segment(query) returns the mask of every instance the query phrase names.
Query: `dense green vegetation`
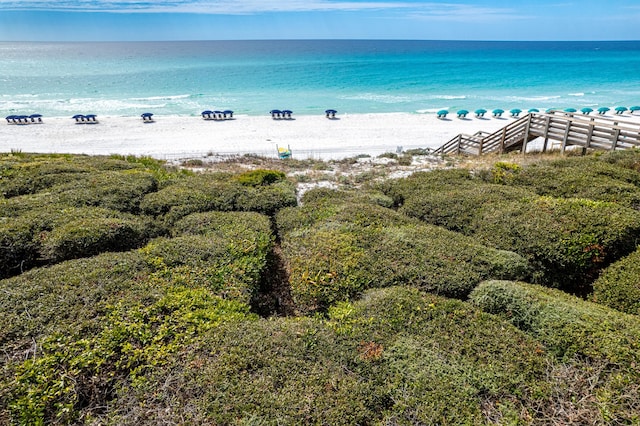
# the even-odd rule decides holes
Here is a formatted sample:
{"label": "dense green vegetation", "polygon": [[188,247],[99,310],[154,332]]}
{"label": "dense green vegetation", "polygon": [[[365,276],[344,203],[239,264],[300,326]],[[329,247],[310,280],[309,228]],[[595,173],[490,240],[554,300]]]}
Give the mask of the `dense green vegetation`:
{"label": "dense green vegetation", "polygon": [[338,190],[313,189],[304,193],[298,206],[295,181],[281,170],[265,169],[195,173],[173,168],[151,158],[20,154],[0,154],[0,420],[0,424],[233,424],[237,425],[314,424],[408,425],[413,424],[640,424],[640,211],[640,153],[632,151],[578,157],[554,157],[517,165],[507,156],[486,168],[440,170],[416,173],[404,179],[371,181]]}

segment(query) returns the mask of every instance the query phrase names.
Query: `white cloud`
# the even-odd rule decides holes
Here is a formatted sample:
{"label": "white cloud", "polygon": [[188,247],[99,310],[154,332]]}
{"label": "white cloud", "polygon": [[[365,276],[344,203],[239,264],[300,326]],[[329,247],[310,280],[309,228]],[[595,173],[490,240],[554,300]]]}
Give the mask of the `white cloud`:
{"label": "white cloud", "polygon": [[479,22],[498,21],[507,19],[511,20],[531,18],[530,17],[517,13],[514,9],[484,7],[471,5],[459,4],[428,4],[421,8],[410,13],[410,18],[428,21],[442,21],[465,22]]}
{"label": "white cloud", "polygon": [[45,10],[83,12],[136,13],[183,13],[206,14],[230,14],[234,15],[276,12],[319,12],[342,11],[399,11],[407,18],[449,20],[476,20],[480,17],[513,17],[512,11],[506,9],[479,7],[461,4],[447,4],[432,2],[428,3],[405,1],[360,1],[310,0],[219,0],[168,0],[146,1],[121,0],[117,1],[101,0],[0,0],[0,10]]}
{"label": "white cloud", "polygon": [[65,0],[0,0],[0,10],[48,10],[71,11],[132,12],[162,12],[185,13],[220,14],[243,14],[273,12],[345,11],[379,10],[390,9],[401,9],[415,6],[415,4],[389,1],[372,1],[368,2],[346,1],[312,0],[288,0],[284,1],[252,0],[222,0],[166,1],[162,0],[145,2],[125,0],[115,1],[102,0],[94,1],[79,0],[75,1]]}

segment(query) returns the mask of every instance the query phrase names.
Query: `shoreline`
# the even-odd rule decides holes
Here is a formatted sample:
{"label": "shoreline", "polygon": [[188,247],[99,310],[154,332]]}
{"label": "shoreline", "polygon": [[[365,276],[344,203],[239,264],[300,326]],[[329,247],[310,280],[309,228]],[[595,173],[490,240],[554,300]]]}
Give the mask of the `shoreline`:
{"label": "shoreline", "polygon": [[[140,117],[122,116],[98,116],[98,124],[77,124],[70,117],[44,117],[42,124],[17,125],[5,123],[0,125],[0,152],[20,151],[25,152],[107,155],[113,154],[147,156],[163,160],[251,154],[268,157],[277,158],[277,147],[290,147],[295,159],[337,160],[362,155],[377,156],[384,153],[423,148],[435,149],[461,133],[473,134],[479,131],[493,132],[515,120],[510,117],[495,118],[491,117],[477,118],[471,114],[465,119],[459,119],[452,112],[447,119],[438,119],[435,114],[389,113],[337,114],[335,119],[328,119],[323,115],[293,115],[292,119],[275,120],[268,116],[236,115],[232,120],[204,120],[200,116],[154,115],[155,122],[145,123]],[[640,115],[625,114],[621,116],[604,116],[640,125]]]}

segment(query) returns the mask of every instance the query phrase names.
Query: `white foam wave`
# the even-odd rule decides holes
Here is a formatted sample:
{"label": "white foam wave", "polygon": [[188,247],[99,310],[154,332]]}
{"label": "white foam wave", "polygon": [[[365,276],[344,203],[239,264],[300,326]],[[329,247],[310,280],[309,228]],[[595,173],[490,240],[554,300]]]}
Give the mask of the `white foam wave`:
{"label": "white foam wave", "polygon": [[463,95],[435,95],[430,97],[430,99],[452,100],[462,100],[467,99],[467,96]]}
{"label": "white foam wave", "polygon": [[353,95],[342,96],[339,98],[346,100],[364,101],[368,101],[384,103],[389,104],[410,102],[412,98],[408,96],[396,95],[385,95],[370,93],[363,93],[365,94]]}
{"label": "white foam wave", "polygon": [[141,97],[131,98],[131,100],[138,101],[144,101],[165,100],[166,100],[188,99],[193,95],[187,94],[183,94],[185,95],[175,95],[159,96]]}
{"label": "white foam wave", "polygon": [[585,96],[585,93],[581,92],[577,93],[569,93],[568,96],[577,97],[581,97]]}

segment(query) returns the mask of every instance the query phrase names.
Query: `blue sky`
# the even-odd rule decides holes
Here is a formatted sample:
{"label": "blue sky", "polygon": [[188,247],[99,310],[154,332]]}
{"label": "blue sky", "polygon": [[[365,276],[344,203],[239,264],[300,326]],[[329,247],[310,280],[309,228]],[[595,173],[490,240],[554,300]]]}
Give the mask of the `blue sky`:
{"label": "blue sky", "polygon": [[394,0],[174,0],[138,1],[120,0],[0,0],[0,41],[163,40],[271,39],[409,39],[488,40],[640,40],[640,3],[636,0],[556,0],[461,0],[439,1]]}

